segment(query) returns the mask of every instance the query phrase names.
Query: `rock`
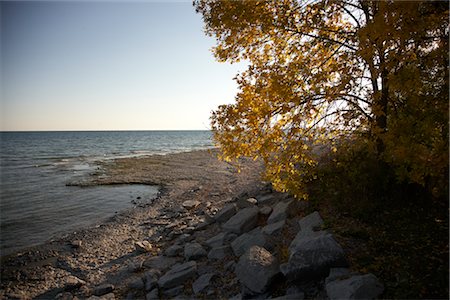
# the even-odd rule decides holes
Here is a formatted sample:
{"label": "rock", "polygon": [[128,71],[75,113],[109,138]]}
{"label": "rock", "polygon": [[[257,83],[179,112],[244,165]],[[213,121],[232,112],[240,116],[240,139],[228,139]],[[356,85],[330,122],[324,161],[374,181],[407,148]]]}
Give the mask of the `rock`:
{"label": "rock", "polygon": [[253,198],[242,198],[244,199],[239,199],[236,204],[239,209],[251,207],[257,204],[258,203],[257,199]]}
{"label": "rock", "polygon": [[75,276],[71,275],[70,275],[66,277],[66,281],[64,289],[66,291],[71,291],[80,288],[81,286],[86,284],[86,282]]}
{"label": "rock", "polygon": [[213,260],[220,260],[224,258],[231,253],[231,249],[229,245],[224,245],[226,246],[218,246],[211,249],[208,254],[208,259]]}
{"label": "rock", "polygon": [[207,255],[207,253],[205,249],[198,243],[187,243],[184,248],[184,256],[186,260],[196,260]]}
{"label": "rock", "polygon": [[292,214],[292,210],[293,206],[295,200],[289,200],[291,201],[284,202],[280,202],[275,205],[272,212],[269,217],[266,224],[270,224],[278,222],[284,220],[290,215]]}
{"label": "rock", "polygon": [[114,293],[109,293],[107,294],[106,294],[100,297],[96,296],[95,295],[88,298],[86,299],[91,300],[114,300],[116,299]]}
{"label": "rock", "polygon": [[347,264],[343,250],[339,244],[334,239],[331,234],[321,234],[317,236],[307,236],[300,240],[297,241],[293,248],[291,242],[290,255],[288,263],[281,265],[281,270],[289,281],[324,277],[329,273],[329,269],[335,267],[345,267]]}
{"label": "rock", "polygon": [[326,285],[326,291],[328,296],[330,300],[337,299],[376,299],[383,293],[384,287],[376,277],[372,274],[367,274],[363,275],[356,275],[346,279],[329,281]]}
{"label": "rock", "polygon": [[[63,292],[65,293],[60,293],[53,299],[58,300],[73,300],[74,298],[72,294],[68,292]],[[11,297],[11,295],[6,295],[6,297],[11,298],[16,298],[14,297],[15,296]]]}
{"label": "rock", "polygon": [[231,244],[232,249],[235,256],[240,257],[245,252],[253,246],[258,246],[263,247],[266,245],[267,241],[265,237],[259,229],[256,229],[248,233],[245,233],[240,236],[234,240]]}
{"label": "rock", "polygon": [[228,271],[234,271],[236,263],[232,260],[230,261],[229,262],[225,264],[224,269]]}
{"label": "rock", "polygon": [[316,211],[299,220],[300,229],[303,231],[316,231],[320,229],[323,225],[323,221],[320,215],[317,211]]}
{"label": "rock", "polygon": [[111,284],[101,284],[103,285],[96,286],[93,290],[93,295],[97,296],[101,296],[112,292],[114,290],[114,286]]}
{"label": "rock", "polygon": [[279,272],[279,265],[277,259],[272,254],[262,247],[257,246],[253,246],[246,251],[244,255],[240,258],[235,270],[236,275],[238,279],[246,288],[255,293],[264,293],[274,278]]}
{"label": "rock", "polygon": [[80,240],[75,240],[71,242],[71,245],[72,247],[77,249],[81,247],[82,245],[82,241]]}
{"label": "rock", "polygon": [[128,284],[128,286],[130,289],[139,290],[143,289],[144,287],[145,286],[143,281],[142,278],[137,278],[133,280],[131,280]]}
{"label": "rock", "polygon": [[327,284],[332,281],[340,279],[345,279],[349,277],[350,277],[350,270],[347,268],[331,268],[329,274],[329,275],[325,280],[325,284]]}
{"label": "rock", "polygon": [[157,288],[155,288],[153,289],[146,294],[146,298],[144,299],[149,300],[159,300],[159,293]]}
{"label": "rock", "polygon": [[260,205],[272,205],[276,202],[276,198],[274,194],[265,194],[267,195],[258,196],[257,198],[259,206]]}
{"label": "rock", "polygon": [[188,241],[190,241],[194,238],[193,237],[191,234],[185,233],[183,234],[182,234],[177,238],[176,243],[177,244],[182,244]]}
{"label": "rock", "polygon": [[221,232],[215,236],[205,241],[205,243],[208,247],[212,248],[226,245],[228,243],[236,238],[237,236],[236,234],[228,232]]}
{"label": "rock", "polygon": [[271,211],[272,213],[272,208],[269,206],[264,206],[260,208],[259,213],[264,216],[266,216],[270,215]]}
{"label": "rock", "polygon": [[171,298],[173,298],[183,293],[184,287],[183,285],[180,285],[173,288],[163,291],[164,296]]}
{"label": "rock", "polygon": [[147,268],[152,269],[158,269],[163,271],[168,269],[180,260],[178,259],[173,257],[161,256],[152,256],[144,261],[143,265]]}
{"label": "rock", "polygon": [[156,271],[152,270],[145,273],[145,289],[146,291],[150,291],[157,287],[158,278],[158,274],[156,274]]}
{"label": "rock", "polygon": [[273,300],[301,300],[305,299],[305,294],[302,292],[298,292],[300,293],[290,294],[289,294],[282,296],[274,298],[271,299]]}
{"label": "rock", "polygon": [[254,207],[244,208],[238,212],[225,223],[222,226],[224,230],[238,234],[241,234],[249,231],[255,227],[257,223],[258,219],[258,214],[259,210],[256,206],[252,206]]}
{"label": "rock", "polygon": [[206,229],[211,223],[210,221],[205,221],[207,220],[204,221],[199,223],[195,226],[195,230],[198,231]]}
{"label": "rock", "polygon": [[194,200],[187,200],[182,203],[182,206],[187,209],[192,209],[196,207],[200,204],[200,201]]}
{"label": "rock", "polygon": [[209,286],[211,279],[216,275],[213,273],[208,273],[200,276],[192,285],[192,287],[194,295],[196,295],[201,292],[206,288]]}
{"label": "rock", "polygon": [[263,233],[269,235],[278,235],[282,230],[285,224],[285,220],[281,220],[281,221],[275,223],[269,224],[263,227],[262,230]]}
{"label": "rock", "polygon": [[187,280],[192,278],[196,275],[197,269],[197,265],[195,261],[190,261],[183,264],[179,264],[175,266],[168,272],[158,280],[158,284],[161,288],[166,289],[172,288],[182,284]]}
{"label": "rock", "polygon": [[225,206],[219,211],[217,213],[214,217],[215,221],[221,223],[226,221],[230,219],[236,212],[236,206],[233,204],[229,204]]}
{"label": "rock", "polygon": [[135,243],[135,247],[137,251],[143,253],[148,252],[152,250],[152,246],[150,242],[146,241],[140,241],[142,242],[137,242]]}
{"label": "rock", "polygon": [[174,257],[179,255],[183,251],[183,247],[175,244],[169,247],[165,250],[165,255],[169,257]]}

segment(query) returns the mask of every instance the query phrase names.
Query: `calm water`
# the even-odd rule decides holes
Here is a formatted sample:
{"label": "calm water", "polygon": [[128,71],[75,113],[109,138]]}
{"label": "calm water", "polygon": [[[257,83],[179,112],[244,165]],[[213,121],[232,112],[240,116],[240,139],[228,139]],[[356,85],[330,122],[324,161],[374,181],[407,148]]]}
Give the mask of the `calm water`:
{"label": "calm water", "polygon": [[99,161],[107,159],[154,154],[163,154],[208,148],[212,146],[210,131],[122,131],[118,132],[0,132],[0,254],[4,255],[28,246],[35,245],[111,216],[119,211],[133,206],[132,201],[144,202],[156,197],[157,187],[141,185],[102,186],[84,188],[65,185],[87,175],[97,167]]}

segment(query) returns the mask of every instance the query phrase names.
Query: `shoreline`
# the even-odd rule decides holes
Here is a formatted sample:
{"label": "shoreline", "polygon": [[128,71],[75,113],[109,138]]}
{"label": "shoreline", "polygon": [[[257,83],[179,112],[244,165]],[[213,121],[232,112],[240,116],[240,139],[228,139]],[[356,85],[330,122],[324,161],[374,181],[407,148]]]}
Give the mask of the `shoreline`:
{"label": "shoreline", "polygon": [[148,203],[139,205],[121,212],[89,227],[81,229],[40,245],[30,247],[1,257],[2,273],[0,296],[4,298],[33,298],[37,297],[52,298],[60,292],[60,288],[75,278],[80,278],[92,287],[102,283],[125,265],[138,265],[145,261],[145,257],[132,258],[135,251],[135,243],[150,238],[154,247],[153,254],[158,255],[168,242],[161,234],[162,225],[151,225],[152,221],[174,219],[183,201],[197,199],[201,202],[200,209],[204,210],[200,216],[195,215],[190,221],[198,224],[205,221],[205,216],[212,215],[235,195],[245,191],[249,192],[263,186],[258,177],[258,163],[248,160],[242,160],[242,171],[239,175],[231,165],[217,160],[215,156],[217,149],[209,149],[159,155],[143,156],[132,158],[118,158],[102,162],[99,170],[90,175],[87,181],[79,182],[77,186],[86,186],[120,184],[141,184],[158,185],[160,189],[157,197]]}

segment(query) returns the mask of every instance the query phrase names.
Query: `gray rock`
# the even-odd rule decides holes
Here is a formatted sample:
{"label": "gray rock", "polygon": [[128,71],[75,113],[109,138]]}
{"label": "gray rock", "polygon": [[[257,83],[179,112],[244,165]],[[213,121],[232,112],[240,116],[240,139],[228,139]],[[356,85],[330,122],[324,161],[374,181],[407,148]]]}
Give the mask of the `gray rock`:
{"label": "gray rock", "polygon": [[249,231],[255,227],[257,223],[258,219],[258,215],[259,209],[255,206],[251,207],[245,208],[238,212],[225,223],[222,226],[223,229],[229,232],[232,232],[237,234],[241,234]]}
{"label": "gray rock", "polygon": [[326,231],[313,231],[305,230],[307,231],[300,230],[292,241],[289,247],[290,254],[291,253],[293,253],[297,247],[297,245],[302,243],[306,240],[328,234]]}
{"label": "gray rock", "polygon": [[225,264],[224,269],[228,271],[234,271],[236,263],[232,260]]}
{"label": "gray rock", "polygon": [[320,229],[323,225],[323,221],[320,215],[317,211],[316,211],[299,220],[300,229],[303,231],[309,230],[310,231],[316,231]]}
{"label": "gray rock", "polygon": [[152,250],[152,246],[150,242],[148,241],[140,241],[135,243],[135,247],[137,251],[143,253],[148,252]]}
{"label": "gray rock", "polygon": [[201,222],[197,224],[196,223],[195,230],[198,231],[203,230],[207,228],[211,223],[210,221],[206,221],[206,220]]}
{"label": "gray rock", "polygon": [[160,288],[167,289],[178,286],[182,284],[187,280],[192,278],[196,275],[197,269],[197,265],[195,261],[190,261],[183,264],[179,264],[175,266],[168,272],[158,280],[158,284]]}
{"label": "gray rock", "polygon": [[86,299],[89,300],[115,300],[116,298],[114,294],[115,293],[107,293],[109,294],[105,294],[99,297],[94,295]]}
{"label": "gray rock", "polygon": [[149,300],[159,300],[159,292],[157,288],[155,288],[153,289],[146,294],[146,298],[144,299]]}
{"label": "gray rock", "polygon": [[204,243],[209,246],[211,248],[221,246],[223,246],[225,242],[226,238],[229,233],[225,232],[220,232],[220,233],[209,239]]}
{"label": "gray rock", "polygon": [[170,257],[174,257],[180,255],[183,250],[183,247],[175,244],[167,248],[165,251],[166,256]]}
{"label": "gray rock", "polygon": [[207,253],[205,249],[198,243],[187,243],[184,248],[184,256],[186,260],[196,260],[207,255]]}
{"label": "gray rock", "polygon": [[347,268],[331,268],[329,274],[329,275],[325,280],[325,284],[327,284],[332,281],[334,281],[340,279],[345,279],[349,277],[350,277],[350,270]]}
{"label": "gray rock", "polygon": [[179,285],[179,286],[174,287],[170,289],[166,290],[163,291],[163,295],[167,297],[172,298],[177,296],[183,293],[184,289],[184,287],[183,285]]}
{"label": "gray rock", "polygon": [[213,260],[220,260],[224,258],[231,253],[231,249],[229,245],[224,245],[226,246],[218,246],[211,249],[208,254],[208,259]]}
{"label": "gray rock", "polygon": [[193,236],[191,234],[185,233],[183,234],[182,234],[177,238],[175,242],[177,243],[175,244],[182,244],[188,241],[189,241],[193,240]]}
{"label": "gray rock", "polygon": [[233,204],[229,204],[225,206],[219,211],[217,213],[214,217],[215,221],[221,223],[226,221],[232,217],[236,212],[236,206]]}
{"label": "gray rock", "polygon": [[257,198],[259,206],[260,205],[271,205],[275,203],[276,202],[276,198],[274,194],[265,194],[267,195],[258,196]]}
{"label": "gray rock", "polygon": [[326,287],[326,291],[328,296],[330,300],[337,299],[376,299],[383,293],[384,287],[376,277],[372,274],[366,274],[364,275],[356,275],[346,279],[340,280],[329,281]]}
{"label": "gray rock", "polygon": [[128,284],[128,286],[130,289],[139,290],[144,288],[144,283],[142,279],[143,278],[135,278],[135,279],[130,281]]}
{"label": "gray rock", "polygon": [[334,239],[331,234],[323,234],[316,236],[307,236],[302,239],[297,241],[295,248],[291,246],[290,251],[291,251],[288,263],[281,265],[281,270],[289,281],[324,277],[329,273],[329,269],[335,267],[345,267],[347,264],[343,250],[339,244]]}
{"label": "gray rock", "polygon": [[235,270],[236,275],[238,279],[242,284],[246,288],[255,293],[263,293],[268,287],[274,278],[279,272],[279,265],[277,259],[272,254],[262,247],[257,246],[253,246],[246,251],[244,255],[240,258]]}
{"label": "gray rock", "polygon": [[267,216],[271,214],[272,210],[273,209],[269,206],[263,206],[262,208],[261,206],[259,213],[264,216]]}
{"label": "gray rock", "polygon": [[253,198],[242,198],[244,199],[239,199],[236,204],[239,209],[251,207],[257,204],[258,203],[257,199]]}
{"label": "gray rock", "polygon": [[152,256],[144,261],[143,265],[147,268],[152,269],[158,269],[163,271],[168,269],[180,260],[178,259],[173,257],[161,256]]}
{"label": "gray rock", "polygon": [[300,293],[290,294],[289,294],[282,296],[274,298],[271,299],[273,300],[301,300],[305,299],[305,294],[302,292],[298,292]]}
{"label": "gray rock", "polygon": [[267,241],[264,235],[259,228],[247,233],[245,233],[240,236],[234,240],[231,244],[232,249],[235,256],[239,257],[243,254],[249,249],[253,246],[258,246],[263,247],[266,245]]}
{"label": "gray rock", "polygon": [[269,224],[263,227],[262,230],[263,233],[269,235],[278,235],[282,230],[285,224],[285,220],[281,220],[281,221],[275,223]]}
{"label": "gray rock", "polygon": [[194,200],[187,200],[182,203],[182,206],[187,209],[192,209],[196,207],[200,204],[200,201]]}
{"label": "gray rock", "polygon": [[268,224],[270,224],[278,222],[284,220],[290,215],[292,214],[292,209],[294,205],[294,200],[289,200],[291,201],[284,202],[280,202],[275,205],[272,212],[269,217],[267,221]]}
{"label": "gray rock", "polygon": [[146,291],[150,291],[157,287],[158,278],[156,272],[150,271],[145,273],[145,289]]}
{"label": "gray rock", "polygon": [[101,296],[112,292],[114,289],[114,285],[110,284],[101,284],[103,285],[96,286],[93,290],[93,295],[97,296]]}
{"label": "gray rock", "polygon": [[206,288],[209,286],[211,279],[216,275],[213,273],[208,273],[200,276],[192,285],[193,293],[196,295],[201,292]]}

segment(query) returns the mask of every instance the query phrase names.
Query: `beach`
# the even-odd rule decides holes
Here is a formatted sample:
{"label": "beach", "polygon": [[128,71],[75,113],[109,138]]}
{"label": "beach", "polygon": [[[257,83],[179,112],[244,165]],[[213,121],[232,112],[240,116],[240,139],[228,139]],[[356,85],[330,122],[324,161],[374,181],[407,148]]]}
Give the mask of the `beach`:
{"label": "beach", "polygon": [[[0,295],[4,298],[53,298],[68,290],[81,297],[91,296],[93,287],[106,283],[114,284],[116,299],[127,297],[130,280],[141,277],[146,270],[142,266],[145,260],[152,256],[162,255],[163,251],[174,239],[198,226],[238,195],[251,195],[262,190],[266,186],[260,179],[261,163],[246,159],[240,160],[240,172],[233,166],[217,159],[217,150],[201,150],[190,152],[117,159],[104,162],[98,170],[82,181],[71,183],[82,186],[122,184],[146,184],[160,186],[160,191],[157,198],[117,214],[106,221],[69,234],[60,239],[27,249],[2,258],[2,278]],[[148,252],[142,254],[136,251],[136,242],[148,240],[153,248]],[[197,203],[193,209],[184,208],[182,204],[188,200]],[[83,284],[79,286],[77,280],[83,280]]]}
{"label": "beach", "polygon": [[274,191],[270,184],[261,180],[263,165],[261,161],[244,158],[233,164],[218,160],[216,148],[188,152],[112,159],[103,161],[96,170],[88,176],[68,184],[83,187],[114,185],[150,185],[159,187],[158,197],[149,199],[135,199],[134,207],[117,213],[106,220],[94,220],[91,225],[45,243],[2,257],[0,299],[88,299],[92,300],[131,299],[245,299],[257,297],[263,299],[332,299],[358,292],[362,298],[377,298],[384,290],[382,283],[372,274],[362,274],[351,270],[347,259],[348,243],[342,247],[332,232],[328,230],[319,212],[311,209],[308,202],[295,199],[290,194]]}

